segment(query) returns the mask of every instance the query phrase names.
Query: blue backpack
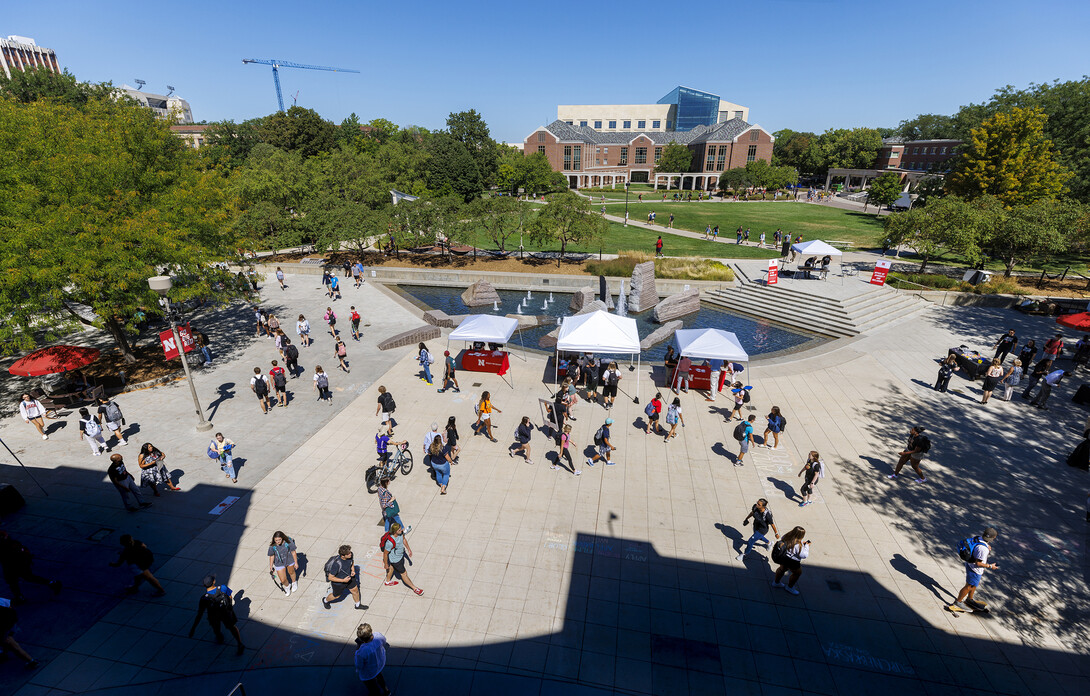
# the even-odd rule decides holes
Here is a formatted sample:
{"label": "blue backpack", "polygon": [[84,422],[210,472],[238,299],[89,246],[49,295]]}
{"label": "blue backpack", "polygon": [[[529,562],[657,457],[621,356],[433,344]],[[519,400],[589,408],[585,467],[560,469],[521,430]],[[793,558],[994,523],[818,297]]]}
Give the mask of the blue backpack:
{"label": "blue backpack", "polygon": [[977,546],[984,543],[979,536],[975,536],[962,539],[957,546],[957,551],[960,558],[967,563],[974,563],[973,554]]}

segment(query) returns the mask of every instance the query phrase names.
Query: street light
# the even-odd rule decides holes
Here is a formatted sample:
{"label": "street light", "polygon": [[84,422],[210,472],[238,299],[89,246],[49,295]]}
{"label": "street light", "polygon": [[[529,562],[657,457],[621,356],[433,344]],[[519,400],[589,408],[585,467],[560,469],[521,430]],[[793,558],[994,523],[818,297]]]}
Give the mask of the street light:
{"label": "street light", "polygon": [[156,276],[148,279],[149,287],[162,297],[169,322],[182,364],[185,376],[189,386],[198,421],[196,427],[197,431],[208,431],[213,428],[213,424],[205,419],[195,388],[184,349],[177,327],[176,315],[167,296],[172,286],[172,280],[170,276]]}
{"label": "street light", "polygon": [[627,226],[628,221],[629,217],[628,209],[629,189],[629,182],[627,178],[624,184],[626,193],[625,208],[625,213],[624,226]]}

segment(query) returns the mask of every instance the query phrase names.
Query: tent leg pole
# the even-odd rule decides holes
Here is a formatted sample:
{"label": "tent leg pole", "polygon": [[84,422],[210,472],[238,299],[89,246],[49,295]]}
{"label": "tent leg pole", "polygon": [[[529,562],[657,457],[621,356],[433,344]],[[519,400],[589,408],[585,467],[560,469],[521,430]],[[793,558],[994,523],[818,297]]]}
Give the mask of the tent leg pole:
{"label": "tent leg pole", "polygon": [[0,443],[18,463],[37,487],[41,489],[44,494],[48,497],[49,495],[47,491],[38,481],[31,472],[16,455],[6,444],[1,437],[0,439]]}

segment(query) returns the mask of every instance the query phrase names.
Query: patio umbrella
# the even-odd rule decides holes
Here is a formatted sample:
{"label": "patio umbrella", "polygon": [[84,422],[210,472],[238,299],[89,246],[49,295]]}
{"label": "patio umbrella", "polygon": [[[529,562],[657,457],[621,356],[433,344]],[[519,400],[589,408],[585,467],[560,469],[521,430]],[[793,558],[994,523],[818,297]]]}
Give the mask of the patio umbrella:
{"label": "patio umbrella", "polygon": [[17,360],[9,369],[10,374],[22,376],[39,376],[65,372],[82,368],[94,362],[101,355],[98,349],[79,346],[65,345],[56,345],[39,349]]}
{"label": "patio umbrella", "polygon": [[1074,314],[1064,315],[1057,318],[1057,323],[1070,328],[1085,332],[1090,332],[1090,312],[1083,312]]}

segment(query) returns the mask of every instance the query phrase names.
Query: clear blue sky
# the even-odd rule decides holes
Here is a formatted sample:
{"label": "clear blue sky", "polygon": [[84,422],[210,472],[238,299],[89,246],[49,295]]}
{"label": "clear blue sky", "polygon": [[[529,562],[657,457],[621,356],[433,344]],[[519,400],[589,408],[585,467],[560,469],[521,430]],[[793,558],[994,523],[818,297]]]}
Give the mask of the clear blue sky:
{"label": "clear blue sky", "polygon": [[245,119],[270,113],[277,108],[270,67],[242,64],[241,58],[267,58],[358,69],[361,75],[282,69],[281,78],[287,105],[298,90],[298,102],[337,122],[353,111],[364,121],[380,116],[402,125],[442,128],[449,112],[477,108],[498,140],[519,142],[535,128],[553,120],[559,103],[652,103],[680,83],[750,107],[752,120],[771,131],[787,128],[820,132],[831,127],[892,126],[919,113],[953,113],[960,105],[986,100],[998,86],[1080,78],[1085,72],[1090,2],[893,1],[763,0],[734,7],[723,3],[665,3],[552,1],[548,2],[245,2],[196,0],[178,3],[55,0],[51,2],[9,2],[0,16],[0,35],[25,35],[56,51],[60,62],[82,80],[133,84],[136,78],[147,80],[146,90],[165,92],[168,83],[190,102],[196,120]]}

